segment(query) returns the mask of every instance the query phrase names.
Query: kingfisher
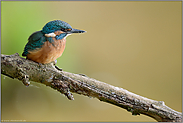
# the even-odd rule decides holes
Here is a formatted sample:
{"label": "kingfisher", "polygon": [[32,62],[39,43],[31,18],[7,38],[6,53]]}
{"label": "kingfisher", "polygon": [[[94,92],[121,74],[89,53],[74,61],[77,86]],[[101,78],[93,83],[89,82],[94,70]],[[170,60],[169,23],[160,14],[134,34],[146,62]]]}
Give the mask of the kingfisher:
{"label": "kingfisher", "polygon": [[57,58],[61,56],[65,48],[66,42],[66,38],[67,36],[72,34],[73,33],[83,33],[87,31],[72,28],[69,24],[63,21],[59,20],[55,20],[48,22],[42,29],[42,30],[32,33],[28,39],[28,43],[25,46],[24,51],[22,54],[22,56],[26,56],[26,60],[27,59],[34,61],[38,63],[45,64],[49,63],[53,61],[56,61]]}

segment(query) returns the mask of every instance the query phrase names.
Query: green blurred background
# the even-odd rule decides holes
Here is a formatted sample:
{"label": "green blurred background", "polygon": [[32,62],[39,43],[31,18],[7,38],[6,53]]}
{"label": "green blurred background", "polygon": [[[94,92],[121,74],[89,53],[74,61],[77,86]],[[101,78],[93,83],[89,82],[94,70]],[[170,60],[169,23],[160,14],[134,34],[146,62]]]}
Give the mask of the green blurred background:
{"label": "green blurred background", "polygon": [[[74,28],[86,30],[87,33],[79,35],[73,35],[68,37],[65,51],[61,57],[57,59],[57,65],[65,71],[76,73],[82,73],[88,76],[115,86],[121,87],[135,93],[148,98],[160,101],[165,101],[165,104],[176,111],[182,112],[181,69],[181,2],[117,2],[93,2],[89,1],[81,2],[66,1],[54,2],[24,2],[2,1],[1,6],[1,53],[9,55],[16,53],[22,54],[23,50],[28,38],[32,33],[41,29],[49,21],[57,19],[67,22]],[[32,82],[29,87],[25,87],[20,81],[11,79],[1,75],[1,116],[2,120],[45,121],[133,121],[156,122],[151,118],[143,115],[137,116],[132,116],[130,112],[116,106],[102,102],[96,99],[74,94],[75,101],[69,100],[58,92],[44,85]]]}

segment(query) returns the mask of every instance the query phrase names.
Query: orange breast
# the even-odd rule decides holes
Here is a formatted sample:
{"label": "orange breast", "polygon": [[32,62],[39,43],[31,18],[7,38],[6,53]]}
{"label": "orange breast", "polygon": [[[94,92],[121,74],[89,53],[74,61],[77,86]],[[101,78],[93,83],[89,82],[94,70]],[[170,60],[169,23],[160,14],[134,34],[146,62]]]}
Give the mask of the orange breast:
{"label": "orange breast", "polygon": [[54,42],[53,45],[48,41],[46,41],[42,47],[42,48],[34,50],[35,51],[29,51],[29,54],[27,55],[27,59],[29,59],[36,62],[44,64],[49,63],[56,60],[57,58],[61,56],[65,48],[66,40],[66,39],[57,40],[54,38],[53,37]]}

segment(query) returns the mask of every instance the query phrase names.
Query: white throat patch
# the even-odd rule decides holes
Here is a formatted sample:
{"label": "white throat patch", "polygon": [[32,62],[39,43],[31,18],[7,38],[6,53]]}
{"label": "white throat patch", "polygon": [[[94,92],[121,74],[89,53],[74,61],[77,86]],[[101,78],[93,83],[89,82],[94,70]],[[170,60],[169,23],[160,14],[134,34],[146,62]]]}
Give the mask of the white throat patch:
{"label": "white throat patch", "polygon": [[67,36],[71,35],[72,34],[67,34],[64,38],[65,40]]}

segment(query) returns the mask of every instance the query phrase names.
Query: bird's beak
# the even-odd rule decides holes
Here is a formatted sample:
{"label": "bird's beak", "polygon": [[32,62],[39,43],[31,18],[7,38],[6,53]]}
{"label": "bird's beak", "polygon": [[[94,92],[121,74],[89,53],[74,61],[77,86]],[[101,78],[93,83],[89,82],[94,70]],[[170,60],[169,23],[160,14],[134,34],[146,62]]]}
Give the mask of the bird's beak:
{"label": "bird's beak", "polygon": [[85,33],[87,31],[75,29],[71,28],[73,29],[69,31],[67,31],[68,34],[75,33]]}

